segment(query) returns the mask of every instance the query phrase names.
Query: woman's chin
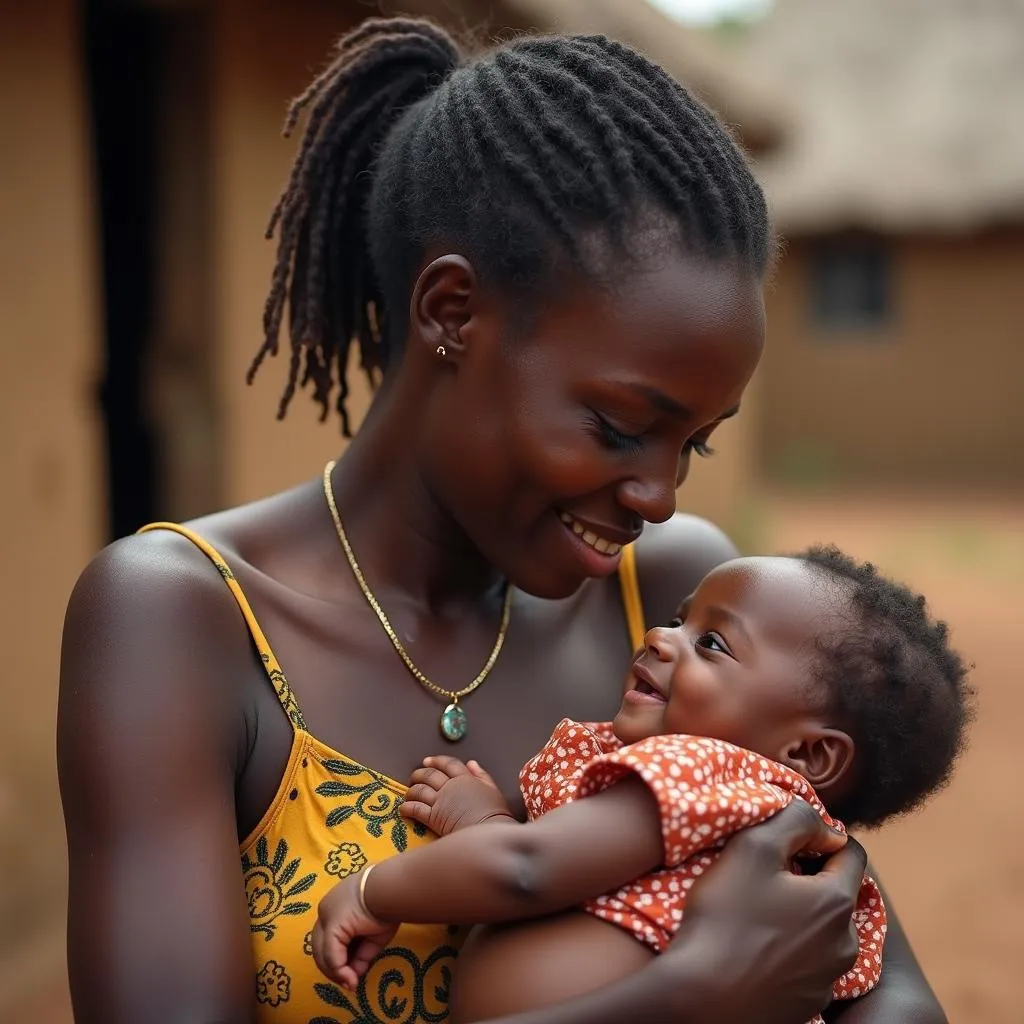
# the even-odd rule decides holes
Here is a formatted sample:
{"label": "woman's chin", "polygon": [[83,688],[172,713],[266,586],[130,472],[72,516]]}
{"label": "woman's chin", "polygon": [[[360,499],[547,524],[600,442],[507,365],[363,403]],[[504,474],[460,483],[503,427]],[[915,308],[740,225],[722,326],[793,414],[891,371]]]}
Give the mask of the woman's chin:
{"label": "woman's chin", "polygon": [[561,600],[571,597],[590,579],[586,574],[573,568],[565,568],[554,565],[548,560],[537,558],[515,565],[506,566],[506,575],[515,588],[539,599],[552,600]]}

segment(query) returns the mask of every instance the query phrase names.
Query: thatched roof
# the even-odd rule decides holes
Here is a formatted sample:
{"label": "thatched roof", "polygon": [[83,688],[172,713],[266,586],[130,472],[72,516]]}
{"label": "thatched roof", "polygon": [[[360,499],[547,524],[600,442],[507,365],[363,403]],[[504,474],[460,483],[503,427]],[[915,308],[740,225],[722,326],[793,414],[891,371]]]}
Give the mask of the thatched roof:
{"label": "thatched roof", "polygon": [[535,24],[549,30],[606,35],[632,45],[663,66],[717,111],[727,123],[737,128],[746,145],[753,150],[764,150],[776,146],[784,133],[784,116],[777,97],[746,73],[744,68],[721,53],[701,32],[686,28],[644,0],[505,0],[508,7],[518,10]]}
{"label": "thatched roof", "polygon": [[643,0],[490,0],[486,4],[475,0],[382,0],[381,6],[392,12],[399,10],[432,15],[450,25],[464,25],[478,29],[484,21],[490,30],[506,36],[507,30],[604,34],[632,45],[663,66],[714,108],[740,135],[745,146],[755,153],[764,152],[777,145],[785,131],[785,120],[777,98],[709,42],[702,33],[684,27]]}
{"label": "thatched roof", "polygon": [[788,91],[797,124],[784,147],[762,162],[759,169],[781,228],[789,234],[855,227],[887,231],[971,230],[1007,223],[1024,223],[1024,0],[776,0],[773,11],[751,34],[741,53],[747,70]]}

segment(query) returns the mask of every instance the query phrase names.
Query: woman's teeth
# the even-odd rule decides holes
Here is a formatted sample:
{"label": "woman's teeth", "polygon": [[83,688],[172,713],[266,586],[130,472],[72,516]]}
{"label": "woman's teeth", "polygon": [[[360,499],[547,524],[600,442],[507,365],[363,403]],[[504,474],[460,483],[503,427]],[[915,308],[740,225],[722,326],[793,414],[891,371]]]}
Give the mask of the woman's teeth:
{"label": "woman's teeth", "polygon": [[586,544],[604,555],[617,555],[622,549],[622,545],[603,538],[588,530],[566,512],[559,512],[559,516],[563,523],[568,527]]}

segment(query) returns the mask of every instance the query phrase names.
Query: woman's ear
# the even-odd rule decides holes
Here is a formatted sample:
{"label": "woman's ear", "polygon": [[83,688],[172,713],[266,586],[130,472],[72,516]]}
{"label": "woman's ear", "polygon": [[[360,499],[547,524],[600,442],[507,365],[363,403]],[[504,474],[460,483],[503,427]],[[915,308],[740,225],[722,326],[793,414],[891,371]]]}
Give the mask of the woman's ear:
{"label": "woman's ear", "polygon": [[449,359],[457,359],[464,354],[465,346],[460,331],[473,314],[478,292],[477,274],[469,261],[458,255],[445,255],[434,260],[423,269],[416,280],[410,300],[410,333],[431,353]]}
{"label": "woman's ear", "polygon": [[849,772],[853,763],[855,747],[852,737],[840,730],[815,726],[787,745],[777,759],[804,777],[821,795],[824,790],[834,788]]}

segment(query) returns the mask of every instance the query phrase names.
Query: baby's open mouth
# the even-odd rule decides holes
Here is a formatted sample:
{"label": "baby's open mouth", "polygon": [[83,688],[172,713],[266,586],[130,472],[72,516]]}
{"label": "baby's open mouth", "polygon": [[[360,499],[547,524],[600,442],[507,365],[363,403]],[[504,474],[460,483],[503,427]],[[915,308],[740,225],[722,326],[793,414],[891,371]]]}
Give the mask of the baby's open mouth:
{"label": "baby's open mouth", "polygon": [[641,703],[654,702],[666,703],[666,699],[663,694],[649,683],[641,678],[637,678],[635,687],[629,692],[634,695],[633,699],[636,700],[639,698]]}

